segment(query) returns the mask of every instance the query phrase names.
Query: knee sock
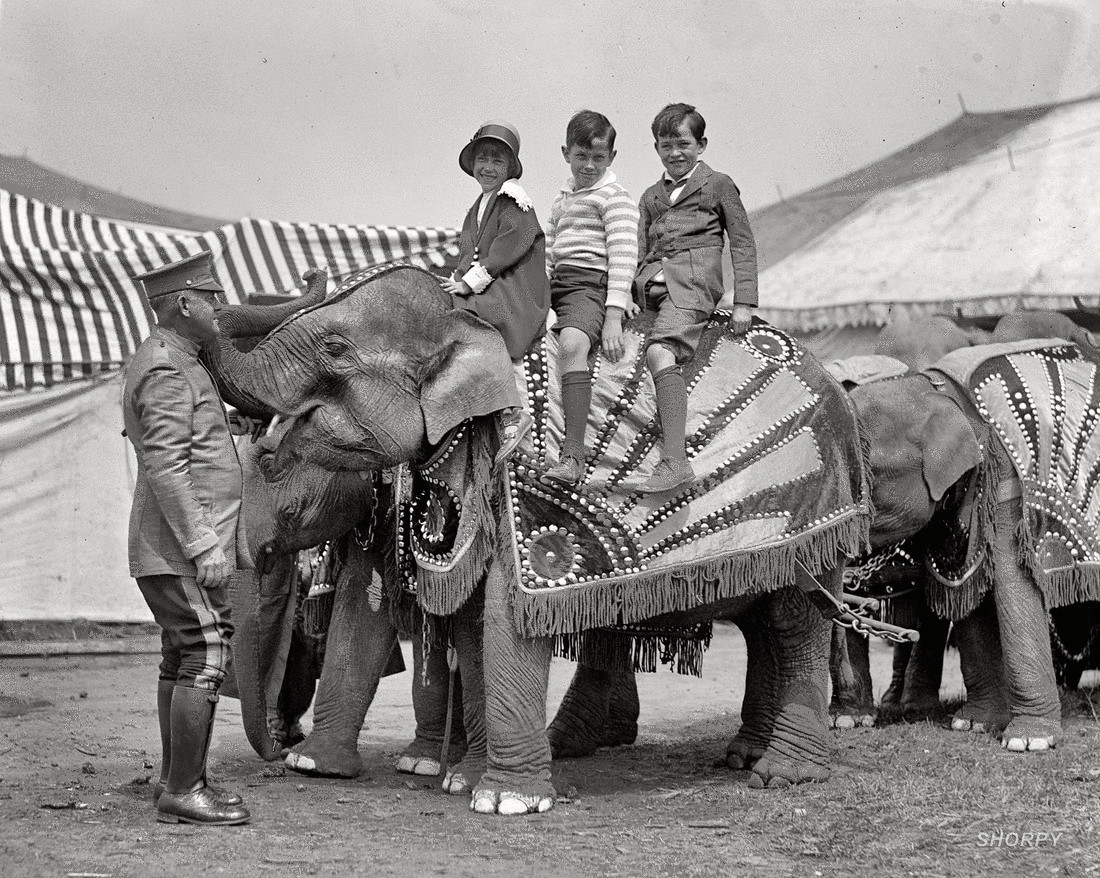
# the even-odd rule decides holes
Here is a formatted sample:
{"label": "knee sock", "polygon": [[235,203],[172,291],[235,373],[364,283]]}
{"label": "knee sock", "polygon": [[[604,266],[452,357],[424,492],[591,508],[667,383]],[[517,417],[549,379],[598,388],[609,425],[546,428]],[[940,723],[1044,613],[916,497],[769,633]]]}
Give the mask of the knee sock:
{"label": "knee sock", "polygon": [[686,432],[687,400],[686,385],[679,366],[671,366],[653,375],[657,408],[660,418],[663,437],[662,447],[665,458],[676,461],[686,460],[685,439]]}
{"label": "knee sock", "polygon": [[591,372],[586,370],[566,372],[561,378],[561,384],[565,426],[563,453],[571,451],[584,459],[584,442],[588,415],[591,403],[592,377]]}

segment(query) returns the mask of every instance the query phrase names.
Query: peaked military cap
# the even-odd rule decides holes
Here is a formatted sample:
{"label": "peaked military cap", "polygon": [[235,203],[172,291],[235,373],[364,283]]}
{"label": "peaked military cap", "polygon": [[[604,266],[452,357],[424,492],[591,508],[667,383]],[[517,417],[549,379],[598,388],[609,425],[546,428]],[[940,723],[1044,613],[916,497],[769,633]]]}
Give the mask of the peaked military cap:
{"label": "peaked military cap", "polygon": [[147,299],[151,301],[157,298],[177,292],[200,291],[223,292],[223,288],[214,276],[210,253],[205,250],[199,253],[142,274],[134,276],[135,280],[141,281]]}

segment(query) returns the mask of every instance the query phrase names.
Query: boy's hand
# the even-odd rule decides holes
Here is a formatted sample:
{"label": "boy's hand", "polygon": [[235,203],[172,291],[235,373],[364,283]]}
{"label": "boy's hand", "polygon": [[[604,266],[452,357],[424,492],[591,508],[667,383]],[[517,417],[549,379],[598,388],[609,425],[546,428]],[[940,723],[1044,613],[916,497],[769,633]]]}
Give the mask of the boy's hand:
{"label": "boy's hand", "polygon": [[636,302],[631,301],[626,308],[624,313],[625,319],[631,319],[639,314],[640,309]]}
{"label": "boy's hand", "polygon": [[462,280],[448,279],[441,282],[445,291],[452,295],[467,297],[473,294],[473,290]]}
{"label": "boy's hand", "polygon": [[729,311],[731,315],[729,322],[729,327],[732,334],[737,335],[743,335],[750,328],[754,309],[750,306],[743,304],[735,304],[731,293],[722,297],[716,306],[716,310],[723,311]]}
{"label": "boy's hand", "polygon": [[617,307],[612,307],[607,309],[602,330],[602,351],[609,360],[616,362],[624,355],[624,346],[622,324],[623,310]]}

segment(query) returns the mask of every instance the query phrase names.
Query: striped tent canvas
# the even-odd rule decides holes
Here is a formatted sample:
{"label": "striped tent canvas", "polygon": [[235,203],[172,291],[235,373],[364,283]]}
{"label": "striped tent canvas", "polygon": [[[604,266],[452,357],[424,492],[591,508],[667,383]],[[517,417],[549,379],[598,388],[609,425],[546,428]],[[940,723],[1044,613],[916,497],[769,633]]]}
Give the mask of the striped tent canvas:
{"label": "striped tent canvas", "polygon": [[458,229],[434,227],[387,227],[341,224],[316,224],[247,219],[202,233],[131,224],[72,211],[0,189],[0,388],[10,391],[51,385],[120,368],[149,331],[150,318],[133,276],[204,249],[212,254],[216,272],[232,303],[254,294],[282,294],[294,292],[303,273],[311,267],[325,267],[334,281],[375,265],[399,261],[440,272],[456,262]]}

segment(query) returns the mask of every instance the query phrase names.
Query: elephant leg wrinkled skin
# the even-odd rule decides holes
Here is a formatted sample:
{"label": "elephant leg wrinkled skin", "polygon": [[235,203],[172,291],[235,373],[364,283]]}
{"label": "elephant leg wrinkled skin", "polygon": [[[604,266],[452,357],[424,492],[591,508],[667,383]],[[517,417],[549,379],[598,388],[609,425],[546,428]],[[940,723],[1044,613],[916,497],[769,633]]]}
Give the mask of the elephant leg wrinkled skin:
{"label": "elephant leg wrinkled skin", "polygon": [[483,595],[478,590],[453,617],[452,633],[462,682],[462,710],[466,739],[465,753],[460,761],[448,768],[442,783],[443,791],[453,795],[468,795],[486,770],[486,714],[484,697],[483,644],[482,617]]}
{"label": "elephant leg wrinkled skin", "polygon": [[394,646],[396,630],[385,607],[377,612],[371,611],[368,592],[369,570],[365,575],[359,564],[347,563],[336,586],[335,601],[328,636],[328,643],[315,703],[313,728],[304,741],[291,748],[285,759],[287,767],[305,774],[335,777],[358,777],[362,771],[362,760],[358,751],[358,739],[365,717]]}
{"label": "elephant leg wrinkled skin", "polygon": [[746,641],[747,659],[746,679],[741,711],[741,725],[727,747],[725,762],[729,768],[737,770],[751,770],[764,753],[772,736],[778,703],[774,694],[778,691],[778,661],[775,652],[773,639],[764,632],[759,620],[749,615],[737,621]]}
{"label": "elephant leg wrinkled skin", "polygon": [[[554,759],[590,756],[598,747],[613,747],[631,744],[636,741],[640,708],[635,677],[629,662],[629,646],[623,638],[602,637],[602,651],[615,653],[608,667],[595,667],[585,659],[585,645],[571,683],[547,732]],[[586,645],[589,638],[601,638],[600,634],[590,633],[585,638]]]}
{"label": "elephant leg wrinkled skin", "polygon": [[[463,712],[461,675],[456,671],[453,682],[453,696],[451,692],[451,674],[447,659],[447,647],[436,644],[431,645],[425,657],[423,636],[417,631],[412,638],[414,668],[412,687],[412,700],[416,727],[415,738],[403,751],[396,764],[397,772],[425,776],[438,776],[442,770],[444,757],[448,767],[462,759],[466,751],[466,737]],[[442,753],[446,731],[448,710],[451,710],[451,728],[448,753]]]}
{"label": "elephant leg wrinkled skin", "polygon": [[840,729],[859,727],[872,727],[875,723],[875,712],[869,656],[869,638],[853,630],[834,626],[832,633],[832,651],[831,670],[833,682],[833,695],[829,710],[831,726]]}
{"label": "elephant leg wrinkled skin", "polygon": [[[750,786],[783,787],[795,783],[827,780],[830,774],[827,729],[827,707],[830,645],[832,625],[796,586],[766,594],[755,612],[760,613],[760,629],[772,643],[766,648],[775,659],[774,679],[776,706],[771,735],[763,753],[753,766]],[[835,596],[840,596],[842,570],[838,568],[819,575],[820,583]]]}
{"label": "elephant leg wrinkled skin", "polygon": [[937,617],[929,608],[922,611],[919,626],[920,639],[913,644],[904,671],[904,682],[899,705],[904,714],[911,717],[934,715],[940,710],[941,703],[939,694],[942,680],[944,656],[951,623]]}
{"label": "elephant leg wrinkled skin", "polygon": [[492,563],[486,576],[484,614],[484,716],[487,735],[487,769],[474,789],[471,807],[477,813],[511,815],[544,812],[552,808],[556,794],[551,779],[551,750],[546,730],[546,700],[552,645],[550,637],[527,638],[517,631],[513,620],[508,581],[500,563]]}
{"label": "elephant leg wrinkled skin", "polygon": [[1011,717],[1002,735],[1002,743],[1007,749],[1018,752],[1050,749],[1061,730],[1061,706],[1054,673],[1047,612],[1040,591],[1031,575],[1020,565],[1013,535],[1022,516],[1021,500],[1017,499],[999,503],[996,514],[995,573],[994,591],[997,617],[1003,647],[1002,657]]}
{"label": "elephant leg wrinkled skin", "polygon": [[912,652],[913,643],[907,641],[894,645],[892,658],[891,681],[880,700],[880,708],[899,709],[904,692],[906,672]]}
{"label": "elephant leg wrinkled skin", "polygon": [[1009,710],[1005,695],[1001,640],[991,594],[968,617],[956,623],[956,640],[960,653],[960,662],[967,701],[953,716],[951,727],[954,731],[998,732],[1008,724]]}

